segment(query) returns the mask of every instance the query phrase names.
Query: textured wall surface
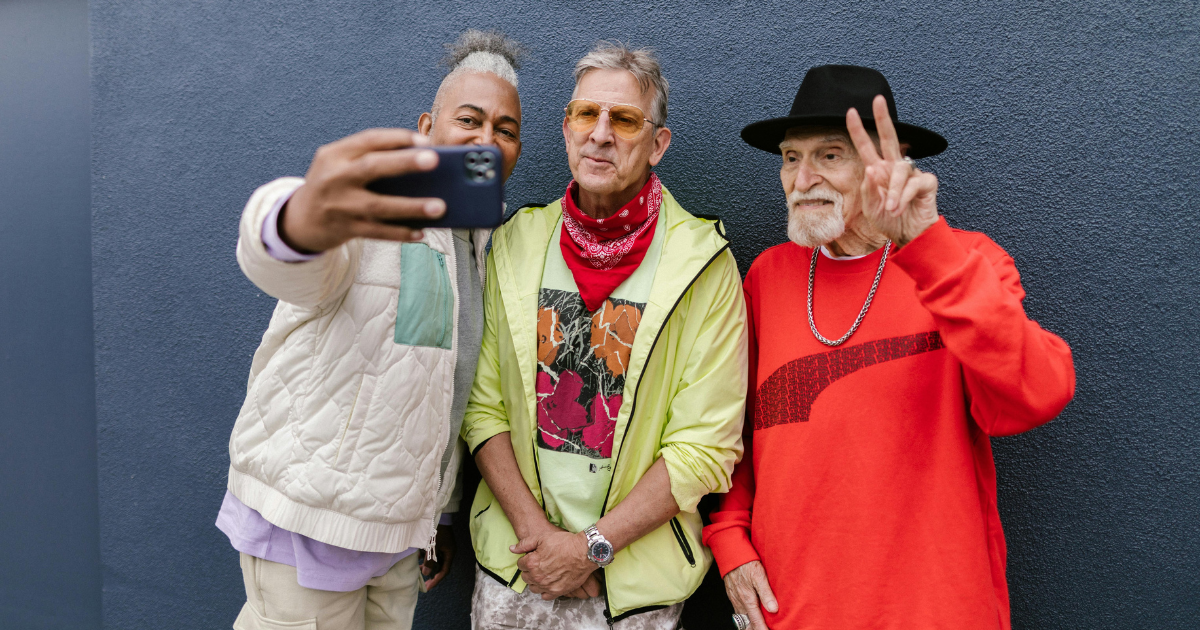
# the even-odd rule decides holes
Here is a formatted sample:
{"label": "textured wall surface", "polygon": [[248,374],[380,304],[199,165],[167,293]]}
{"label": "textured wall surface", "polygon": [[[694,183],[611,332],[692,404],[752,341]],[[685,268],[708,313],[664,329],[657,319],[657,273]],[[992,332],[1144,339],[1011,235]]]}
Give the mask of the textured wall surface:
{"label": "textured wall surface", "polygon": [[0,628],[28,630],[68,629],[91,630],[100,626],[100,558],[98,544],[89,193],[88,9],[86,0],[0,2],[0,541]]}
{"label": "textured wall surface", "polygon": [[[1200,182],[1193,157],[1199,143],[1198,5],[1188,0],[1114,3],[1053,1],[854,3],[626,1],[593,6],[554,2],[176,2],[161,0],[92,0],[92,49],[95,344],[105,628],[227,628],[244,598],[235,554],[212,524],[224,489],[227,437],[242,399],[249,361],[274,305],[240,274],[234,258],[237,216],[253,188],[277,176],[302,174],[315,147],[367,126],[412,126],[437,89],[440,46],[468,26],[501,28],[527,42],[533,55],[521,76],[525,148],[507,192],[510,203],[545,202],[561,194],[568,179],[559,127],[573,61],[600,37],[657,47],[672,85],[670,120],[675,140],[658,172],[686,208],[723,216],[743,270],[761,250],[786,238],[776,158],[741,145],[736,132],[749,121],[785,113],[806,67],[827,62],[879,67],[893,83],[902,119],[939,130],[951,148],[923,165],[941,177],[940,206],[954,226],[985,231],[1011,252],[1023,273],[1029,314],[1074,347],[1079,383],[1076,399],[1059,420],[1025,435],[995,441],[1001,513],[1007,527],[1014,624],[1019,628],[1194,628],[1200,616],[1200,442],[1197,436],[1197,256],[1193,253]],[[423,599],[417,618],[422,628],[465,628],[471,566],[461,554],[452,581]]]}

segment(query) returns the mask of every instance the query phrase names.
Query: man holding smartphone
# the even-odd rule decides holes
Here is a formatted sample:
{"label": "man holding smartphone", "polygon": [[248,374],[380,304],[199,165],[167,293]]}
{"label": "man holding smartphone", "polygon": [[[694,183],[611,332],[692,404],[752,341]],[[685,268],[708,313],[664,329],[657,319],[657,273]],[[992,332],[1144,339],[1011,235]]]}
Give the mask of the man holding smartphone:
{"label": "man holding smartphone", "polygon": [[279,302],[252,363],[246,399],[231,435],[228,489],[216,523],[240,553],[247,600],[233,627],[240,630],[286,627],[391,630],[410,629],[418,592],[435,586],[447,573],[455,549],[447,518],[458,509],[460,449],[458,433],[476,366],[482,332],[482,263],[488,230],[412,229],[396,223],[441,217],[447,207],[441,199],[376,195],[366,185],[380,178],[432,170],[439,160],[432,145],[495,145],[504,159],[501,176],[507,180],[521,151],[521,111],[515,70],[521,47],[503,35],[470,30],[451,47],[449,69],[429,112],[420,115],[417,131],[373,128],[318,148],[305,178],[281,178],[255,191],[242,215],[237,257],[248,278]]}
{"label": "man holding smartphone", "polygon": [[683,601],[698,587],[712,560],[700,542],[699,500],[707,493],[726,489],[739,454],[746,387],[747,338],[740,276],[719,224],[685,212],[653,172],[671,142],[666,124],[668,84],[651,52],[603,43],[575,64],[575,90],[566,105],[562,130],[573,179],[562,198],[549,205],[523,208],[495,232],[487,272],[483,347],[462,430],[484,477],[471,509],[472,540],[479,566],[472,606],[473,628],[666,630],[677,628]]}

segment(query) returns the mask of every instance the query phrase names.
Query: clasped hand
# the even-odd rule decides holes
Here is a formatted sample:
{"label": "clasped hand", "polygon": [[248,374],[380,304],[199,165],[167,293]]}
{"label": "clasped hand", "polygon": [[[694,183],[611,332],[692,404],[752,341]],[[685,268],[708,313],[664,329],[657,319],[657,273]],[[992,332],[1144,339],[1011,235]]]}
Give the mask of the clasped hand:
{"label": "clasped hand", "polygon": [[903,155],[896,130],[888,112],[884,96],[876,96],[873,102],[873,113],[879,140],[878,153],[856,110],[852,108],[847,112],[847,129],[865,168],[860,194],[864,216],[877,229],[898,246],[904,246],[937,221],[938,213],[935,199],[939,181],[933,174],[920,171]]}
{"label": "clasped hand", "polygon": [[526,537],[509,548],[515,554],[525,554],[518,562],[518,567],[522,572],[522,576],[531,591],[541,595],[543,600],[551,600],[560,597],[570,597],[584,599],[600,595],[600,584],[596,575],[597,565],[588,558],[588,546],[586,537],[582,533],[574,534],[561,530],[555,529]]}

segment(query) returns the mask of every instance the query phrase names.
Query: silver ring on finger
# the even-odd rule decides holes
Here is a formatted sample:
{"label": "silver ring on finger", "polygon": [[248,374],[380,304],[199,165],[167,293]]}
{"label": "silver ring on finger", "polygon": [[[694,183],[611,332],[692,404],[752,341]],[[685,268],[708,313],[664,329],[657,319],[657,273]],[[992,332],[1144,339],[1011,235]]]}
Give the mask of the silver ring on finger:
{"label": "silver ring on finger", "polygon": [[915,170],[917,170],[916,163],[914,159],[908,156],[903,156],[902,160]]}
{"label": "silver ring on finger", "polygon": [[732,616],[733,622],[737,630],[747,630],[751,624],[749,616],[742,614],[733,614]]}

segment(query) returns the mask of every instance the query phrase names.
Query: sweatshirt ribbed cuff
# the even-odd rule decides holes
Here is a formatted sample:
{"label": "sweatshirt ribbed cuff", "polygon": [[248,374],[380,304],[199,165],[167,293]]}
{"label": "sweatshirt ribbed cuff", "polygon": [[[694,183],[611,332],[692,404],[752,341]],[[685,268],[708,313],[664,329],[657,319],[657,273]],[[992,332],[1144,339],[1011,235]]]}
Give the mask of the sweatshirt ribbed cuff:
{"label": "sweatshirt ribbed cuff", "polygon": [[705,538],[705,542],[712,551],[720,573],[723,577],[732,570],[749,562],[761,560],[750,539],[748,531],[742,527],[730,527],[715,532]]}
{"label": "sweatshirt ribbed cuff", "polygon": [[915,281],[919,290],[924,290],[952,275],[965,264],[968,254],[942,216],[938,220],[906,245],[898,249],[891,259]]}

